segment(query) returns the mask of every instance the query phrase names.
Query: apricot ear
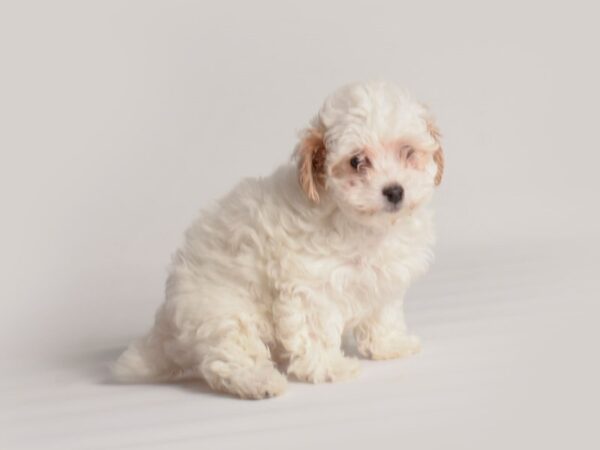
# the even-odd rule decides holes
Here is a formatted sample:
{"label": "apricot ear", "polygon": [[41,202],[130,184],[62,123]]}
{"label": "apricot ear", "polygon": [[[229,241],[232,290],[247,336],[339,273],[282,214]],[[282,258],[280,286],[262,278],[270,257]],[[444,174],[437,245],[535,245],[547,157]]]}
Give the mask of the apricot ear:
{"label": "apricot ear", "polygon": [[322,132],[310,127],[302,133],[301,139],[296,148],[295,155],[297,159],[298,169],[298,179],[301,187],[309,199],[317,204],[320,201],[318,187],[323,185],[323,179],[325,172],[325,162],[326,152]]}
{"label": "apricot ear", "polygon": [[444,157],[442,148],[441,147],[434,153],[433,157],[435,164],[436,162],[437,167],[437,171],[434,180],[436,186],[440,185],[441,182],[443,177],[444,169]]}
{"label": "apricot ear", "polygon": [[442,180],[444,172],[444,157],[443,150],[441,146],[441,134],[439,129],[437,125],[434,121],[430,114],[426,118],[427,128],[428,132],[437,144],[438,148],[433,155],[433,159],[437,166],[437,171],[434,180],[436,187],[440,184]]}

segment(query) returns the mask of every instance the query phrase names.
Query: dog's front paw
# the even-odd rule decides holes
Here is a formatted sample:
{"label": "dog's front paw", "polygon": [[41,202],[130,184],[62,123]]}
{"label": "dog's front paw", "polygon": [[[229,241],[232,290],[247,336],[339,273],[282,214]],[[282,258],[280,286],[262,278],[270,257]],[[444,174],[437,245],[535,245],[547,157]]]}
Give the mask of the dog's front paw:
{"label": "dog's front paw", "polygon": [[257,372],[251,380],[249,380],[248,386],[244,393],[243,397],[250,399],[260,399],[273,397],[281,395],[285,390],[287,386],[287,378],[274,368],[266,368],[261,371]]}
{"label": "dog's front paw", "polygon": [[419,338],[412,335],[393,334],[384,338],[372,339],[367,340],[357,343],[357,347],[360,354],[368,358],[376,360],[394,359],[409,356],[418,352],[421,346]]}
{"label": "dog's front paw", "polygon": [[297,380],[312,383],[335,382],[354,378],[360,373],[360,364],[357,359],[345,357],[340,353],[325,356],[321,355],[305,356],[292,358],[288,367],[288,374],[294,376]]}

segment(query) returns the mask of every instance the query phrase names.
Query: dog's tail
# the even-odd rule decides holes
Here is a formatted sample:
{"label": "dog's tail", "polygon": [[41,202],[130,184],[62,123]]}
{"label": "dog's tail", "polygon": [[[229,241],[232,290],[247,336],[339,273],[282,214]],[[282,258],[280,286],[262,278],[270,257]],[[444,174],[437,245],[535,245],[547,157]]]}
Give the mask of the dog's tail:
{"label": "dog's tail", "polygon": [[126,349],[112,366],[112,374],[117,381],[128,383],[159,382],[171,380],[179,378],[182,374],[181,369],[177,366],[168,358],[163,349],[162,340],[153,331],[148,335],[135,341]]}

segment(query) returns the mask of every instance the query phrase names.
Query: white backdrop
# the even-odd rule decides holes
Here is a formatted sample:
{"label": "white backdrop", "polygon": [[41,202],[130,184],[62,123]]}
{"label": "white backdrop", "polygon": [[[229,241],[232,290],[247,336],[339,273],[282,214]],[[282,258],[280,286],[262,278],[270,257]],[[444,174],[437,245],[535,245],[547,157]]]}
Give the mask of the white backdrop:
{"label": "white backdrop", "polygon": [[[331,90],[350,81],[382,77],[402,83],[434,110],[442,131],[447,163],[446,176],[436,199],[440,268],[470,261],[493,281],[494,260],[527,260],[544,253],[566,264],[574,273],[595,272],[598,243],[599,147],[597,137],[600,103],[597,16],[591,2],[442,2],[317,1],[277,2],[151,1],[2,2],[0,6],[0,109],[1,290],[0,347],[7,370],[42,361],[52,366],[108,350],[111,355],[148,326],[160,301],[169,257],[196,211],[227,191],[242,176],[265,175],[291,155],[296,136]],[[579,293],[577,284],[567,279],[566,292]],[[570,309],[574,303],[559,303],[558,311]]]}

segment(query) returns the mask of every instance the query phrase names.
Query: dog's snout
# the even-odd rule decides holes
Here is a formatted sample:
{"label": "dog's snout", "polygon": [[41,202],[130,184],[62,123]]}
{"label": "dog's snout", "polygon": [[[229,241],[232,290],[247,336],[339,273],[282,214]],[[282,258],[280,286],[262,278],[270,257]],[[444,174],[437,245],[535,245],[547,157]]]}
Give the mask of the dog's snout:
{"label": "dog's snout", "polygon": [[384,188],[382,191],[383,195],[388,199],[388,201],[395,205],[402,201],[404,194],[404,190],[402,186],[398,184],[394,184]]}

